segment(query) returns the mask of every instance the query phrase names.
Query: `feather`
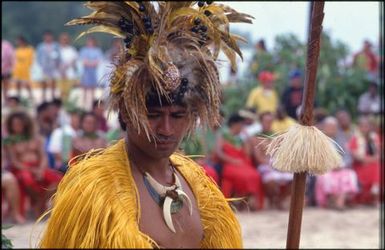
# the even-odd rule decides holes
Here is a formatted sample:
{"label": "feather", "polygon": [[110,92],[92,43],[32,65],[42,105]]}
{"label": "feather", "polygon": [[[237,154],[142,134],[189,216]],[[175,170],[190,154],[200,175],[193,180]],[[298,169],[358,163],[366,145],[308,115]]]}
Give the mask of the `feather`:
{"label": "feather", "polygon": [[114,27],[109,27],[101,25],[99,25],[91,28],[79,34],[75,40],[75,41],[82,37],[83,36],[92,33],[98,32],[111,34],[121,38],[124,38],[124,34],[121,31],[121,30]]}

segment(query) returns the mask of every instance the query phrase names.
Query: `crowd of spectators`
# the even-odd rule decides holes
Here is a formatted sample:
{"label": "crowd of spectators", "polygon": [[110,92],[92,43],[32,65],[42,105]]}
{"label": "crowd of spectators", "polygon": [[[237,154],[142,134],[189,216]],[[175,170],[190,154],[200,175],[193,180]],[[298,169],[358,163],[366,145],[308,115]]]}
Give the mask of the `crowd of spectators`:
{"label": "crowd of spectators", "polygon": [[[106,100],[96,98],[95,90],[98,86],[97,67],[104,58],[113,63],[121,48],[121,41],[115,39],[111,47],[104,55],[92,37],[87,40],[85,47],[78,52],[71,44],[68,34],[61,34],[57,44],[52,33],[48,31],[43,34],[43,41],[35,50],[23,36],[18,37],[16,49],[7,41],[2,40],[2,86],[4,103],[2,109],[2,217],[10,217],[15,223],[24,223],[26,218],[31,217],[37,218],[49,205],[51,196],[66,171],[70,160],[92,149],[104,148],[125,135],[119,127],[118,116],[113,113],[107,120]],[[280,172],[272,168],[269,157],[266,153],[266,146],[269,138],[277,133],[284,132],[297,122],[302,97],[304,74],[299,70],[293,70],[288,77],[288,84],[281,97],[274,87],[275,73],[264,70],[256,78],[257,85],[251,92],[243,109],[227,117],[223,117],[222,124],[213,130],[198,130],[191,136],[183,141],[181,148],[187,155],[202,155],[194,159],[200,163],[221,189],[226,197],[245,197],[233,202],[239,210],[248,209],[253,211],[263,209],[287,209],[289,205],[290,187],[293,178],[292,174]],[[378,93],[378,84],[375,80],[375,71],[371,65],[371,73],[374,77],[367,89],[360,98],[357,110],[359,117],[357,122],[352,121],[351,114],[342,108],[332,115],[320,107],[315,108],[314,124],[343,148],[343,164],[336,169],[321,176],[313,176],[308,178],[306,198],[307,205],[340,209],[360,205],[378,205],[380,189],[380,141],[381,133],[378,120],[380,113],[380,101]],[[33,94],[31,73],[35,61],[42,72],[38,85],[42,90],[42,100],[38,100]],[[67,106],[68,99],[76,85],[82,86],[83,94],[80,105]],[[21,94],[22,87],[27,88],[29,96],[26,103]],[[362,54],[357,54],[355,62],[363,64],[365,60]],[[16,94],[10,95],[13,85],[16,89]],[[50,88],[51,98],[46,95]]]}

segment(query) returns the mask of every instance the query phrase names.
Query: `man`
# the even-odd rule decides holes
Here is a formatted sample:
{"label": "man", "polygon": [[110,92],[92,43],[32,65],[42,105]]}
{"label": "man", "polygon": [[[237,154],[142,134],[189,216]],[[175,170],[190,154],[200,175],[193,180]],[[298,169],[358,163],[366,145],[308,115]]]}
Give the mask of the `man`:
{"label": "man", "polygon": [[77,111],[72,111],[70,114],[70,124],[65,124],[53,130],[47,149],[48,153],[53,155],[55,164],[54,165],[56,169],[64,173],[66,172],[71,153],[72,141],[77,134],[80,128],[80,113]]}
{"label": "man", "polygon": [[365,93],[362,94],[359,98],[357,109],[361,115],[379,115],[381,110],[381,101],[379,93],[379,87],[377,82],[373,81],[372,80],[369,84],[368,89]]}
{"label": "man", "polygon": [[[91,2],[86,5],[95,10],[91,17],[75,19],[69,24],[96,23],[106,26],[105,31],[124,37],[125,48],[111,78],[110,108],[119,112],[122,124],[126,131],[125,139],[103,150],[94,150],[74,159],[55,196],[50,218],[40,246],[46,248],[66,247],[105,248],[200,248],[241,248],[242,244],[239,225],[228,203],[213,181],[206,176],[203,169],[187,157],[175,152],[184,136],[195,128],[198,123],[214,126],[219,121],[219,79],[215,63],[208,46],[213,45],[211,37],[222,37],[219,29],[211,29],[219,24],[211,22],[209,10],[197,17],[187,13],[197,13],[196,2],[158,2],[158,13],[151,2]],[[231,13],[250,23],[249,16],[226,8],[227,14]],[[213,4],[217,14],[226,15],[222,5]],[[227,33],[223,38],[235,39]],[[200,10],[207,3],[199,2]],[[233,49],[239,51],[234,40]],[[103,18],[107,9],[109,18]],[[120,16],[129,10],[129,15]],[[228,52],[235,56],[231,48]],[[187,9],[191,12],[180,12]]]}
{"label": "man", "polygon": [[273,112],[277,109],[279,100],[278,101],[278,96],[274,87],[274,74],[268,71],[263,71],[259,74],[258,79],[261,85],[252,90],[247,100],[246,106],[251,108],[255,108],[259,114],[266,112]]}
{"label": "man", "polygon": [[282,97],[282,103],[283,105],[286,109],[287,114],[293,119],[297,119],[297,113],[296,115],[297,108],[301,105],[302,99],[303,90],[302,81],[302,75],[300,71],[298,70],[293,70],[290,74],[289,76],[290,80],[289,86],[285,89],[283,94]]}

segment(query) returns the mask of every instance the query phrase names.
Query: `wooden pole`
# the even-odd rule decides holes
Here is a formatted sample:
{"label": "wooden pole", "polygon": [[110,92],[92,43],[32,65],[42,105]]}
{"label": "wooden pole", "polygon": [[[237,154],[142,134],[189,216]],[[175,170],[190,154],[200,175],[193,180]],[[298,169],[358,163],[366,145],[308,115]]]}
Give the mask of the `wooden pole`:
{"label": "wooden pole", "polygon": [[[318,60],[320,48],[320,39],[322,28],[324,2],[315,1],[317,2],[311,2],[311,14],[309,19],[310,25],[307,52],[307,59],[305,80],[304,89],[299,120],[302,125],[308,126],[312,126],[313,118],[313,106],[316,88],[316,79]],[[288,249],[298,249],[300,240],[302,216],[303,211],[306,182],[306,173],[294,173],[292,188],[289,218],[286,247]]]}

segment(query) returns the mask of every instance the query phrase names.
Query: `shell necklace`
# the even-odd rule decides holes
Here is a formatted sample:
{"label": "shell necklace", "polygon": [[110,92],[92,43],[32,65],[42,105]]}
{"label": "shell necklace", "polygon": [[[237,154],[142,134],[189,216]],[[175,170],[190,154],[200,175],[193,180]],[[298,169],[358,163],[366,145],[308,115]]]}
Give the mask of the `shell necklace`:
{"label": "shell necklace", "polygon": [[169,229],[176,234],[171,215],[179,212],[183,206],[184,201],[188,201],[188,206],[190,217],[192,214],[192,204],[190,199],[187,195],[183,190],[182,186],[178,177],[175,172],[174,167],[173,170],[174,184],[168,187],[162,185],[158,182],[147,172],[142,172],[144,183],[151,196],[158,205],[162,207],[164,220]]}

